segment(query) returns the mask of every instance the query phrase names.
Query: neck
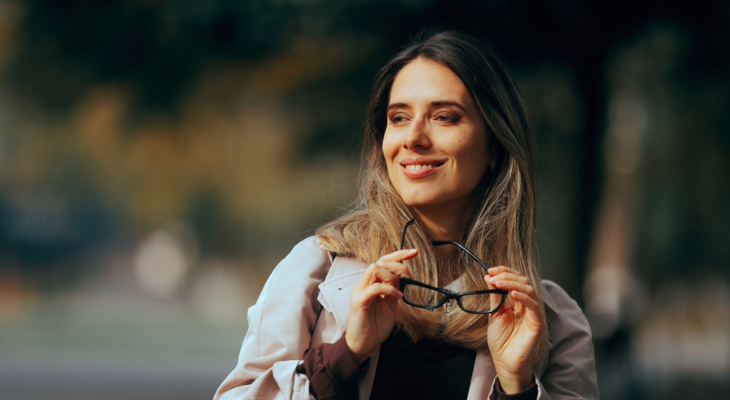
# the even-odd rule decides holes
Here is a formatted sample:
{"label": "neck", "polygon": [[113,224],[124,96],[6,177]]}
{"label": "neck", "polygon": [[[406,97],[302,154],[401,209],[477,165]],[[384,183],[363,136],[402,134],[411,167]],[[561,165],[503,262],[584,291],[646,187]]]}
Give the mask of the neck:
{"label": "neck", "polygon": [[[461,215],[456,215],[439,212],[429,212],[423,208],[414,208],[415,217],[416,216],[429,239],[433,239],[455,241],[460,241],[467,224],[468,218]],[[444,268],[450,259],[458,249],[456,246],[448,245],[432,247],[438,261],[436,262],[440,267],[437,271],[438,274],[437,281],[440,286],[447,284],[455,279],[453,275],[453,268]]]}
{"label": "neck", "polygon": [[463,219],[452,215],[443,215],[446,213],[440,212],[428,212],[422,208],[414,209],[420,222],[429,236],[431,238],[441,240],[451,240],[456,241],[461,239],[465,225]]}
{"label": "neck", "polygon": [[[414,211],[419,221],[430,239],[446,240],[453,241],[461,241],[473,211],[475,204],[465,204],[460,207],[413,207]],[[438,258],[445,259],[455,251],[455,246],[439,246],[435,248]]]}
{"label": "neck", "polygon": [[[456,201],[448,202],[445,204],[437,204],[415,205],[411,206],[414,214],[429,239],[443,240],[461,242],[471,219],[479,203],[476,191],[470,196],[466,196]],[[447,260],[454,252],[457,246],[446,245],[435,247],[436,256],[442,260]]]}

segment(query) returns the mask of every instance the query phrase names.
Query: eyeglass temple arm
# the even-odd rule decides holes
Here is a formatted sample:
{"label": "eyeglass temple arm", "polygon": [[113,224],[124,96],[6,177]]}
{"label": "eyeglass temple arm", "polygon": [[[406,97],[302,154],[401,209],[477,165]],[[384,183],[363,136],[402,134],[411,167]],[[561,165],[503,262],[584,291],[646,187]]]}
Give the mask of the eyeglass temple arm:
{"label": "eyeglass temple arm", "polygon": [[466,248],[458,242],[441,240],[431,239],[432,246],[438,246],[442,245],[449,244],[455,245],[465,252],[473,259],[486,271],[488,271],[488,266],[481,260]]}
{"label": "eyeglass temple arm", "polygon": [[400,246],[400,250],[402,250],[403,249],[405,237],[407,229],[414,221],[414,219],[410,219],[406,224],[402,232]]}

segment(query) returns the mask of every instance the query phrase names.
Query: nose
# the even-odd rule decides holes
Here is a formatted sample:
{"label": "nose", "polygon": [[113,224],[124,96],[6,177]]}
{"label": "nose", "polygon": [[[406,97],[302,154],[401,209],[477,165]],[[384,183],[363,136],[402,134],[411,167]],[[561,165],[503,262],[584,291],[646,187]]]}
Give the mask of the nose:
{"label": "nose", "polygon": [[431,146],[430,137],[430,126],[423,118],[414,121],[408,128],[403,143],[403,147],[409,149],[414,149],[418,147],[424,148],[428,148]]}

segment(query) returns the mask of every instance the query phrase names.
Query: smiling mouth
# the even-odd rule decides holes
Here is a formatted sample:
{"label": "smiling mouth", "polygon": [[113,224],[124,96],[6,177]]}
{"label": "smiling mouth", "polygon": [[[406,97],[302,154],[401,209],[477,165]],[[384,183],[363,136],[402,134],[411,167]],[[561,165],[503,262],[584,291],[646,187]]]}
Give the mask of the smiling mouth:
{"label": "smiling mouth", "polygon": [[440,165],[430,164],[409,164],[404,166],[406,170],[415,171],[419,171],[424,170],[433,169],[439,166]]}

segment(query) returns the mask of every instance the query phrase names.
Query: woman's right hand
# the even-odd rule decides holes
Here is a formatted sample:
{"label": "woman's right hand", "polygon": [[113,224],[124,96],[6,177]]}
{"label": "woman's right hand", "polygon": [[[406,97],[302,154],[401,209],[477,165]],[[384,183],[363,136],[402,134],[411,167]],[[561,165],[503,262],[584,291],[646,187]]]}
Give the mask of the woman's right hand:
{"label": "woman's right hand", "polygon": [[398,302],[403,296],[399,289],[399,276],[410,277],[410,273],[402,261],[415,257],[419,251],[415,249],[404,249],[383,256],[375,263],[368,266],[360,280],[354,285],[351,297],[349,318],[345,335],[346,344],[355,361],[359,364],[363,364],[382,342],[389,336],[393,329]]}

